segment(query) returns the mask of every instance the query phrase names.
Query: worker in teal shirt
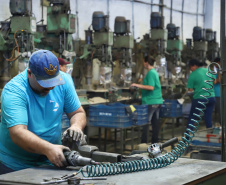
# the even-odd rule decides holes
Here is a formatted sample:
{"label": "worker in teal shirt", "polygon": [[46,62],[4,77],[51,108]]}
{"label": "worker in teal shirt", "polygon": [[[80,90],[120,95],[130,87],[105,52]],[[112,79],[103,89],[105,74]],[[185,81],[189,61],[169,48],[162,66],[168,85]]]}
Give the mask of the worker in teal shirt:
{"label": "worker in teal shirt", "polygon": [[[215,102],[215,96],[214,89],[204,81],[207,81],[205,80],[214,81],[209,77],[207,75],[208,69],[203,67],[202,63],[195,59],[191,59],[189,62],[189,67],[192,72],[189,77],[188,81],[187,86],[189,92],[194,92],[191,108],[188,120],[188,124],[187,127],[191,129],[192,128],[188,125],[190,124],[194,124],[194,120],[193,122],[192,119],[197,120],[199,120],[199,118],[193,114],[200,114],[200,110],[198,110],[195,108],[204,109],[204,119],[206,124],[206,128],[211,128],[212,126],[212,115]],[[204,91],[203,88],[212,88],[207,91],[209,92]],[[197,102],[202,102],[202,103],[206,102],[205,107],[199,103]],[[209,83],[213,85],[213,82],[207,82]],[[201,97],[206,95],[207,99],[203,97]],[[209,74],[208,75],[209,75],[213,77],[213,75]]]}
{"label": "worker in teal shirt", "polygon": [[61,119],[63,111],[66,113],[70,121],[70,126],[65,132],[75,141],[80,140],[83,136],[83,131],[82,131],[86,124],[86,116],[76,93],[71,77],[62,72],[59,71],[59,63],[57,58],[52,52],[45,50],[40,50],[33,53],[29,60],[29,68],[18,75],[5,85],[1,97],[1,115],[2,113],[0,128],[0,174],[6,173],[31,167],[43,165],[54,165],[58,167],[62,167],[66,165],[65,158],[63,154],[63,150],[69,150],[69,148],[61,144]]}
{"label": "worker in teal shirt", "polygon": [[215,118],[218,123],[221,124],[221,119],[220,104],[220,89],[221,75],[219,71],[219,68],[221,59],[218,57],[214,59],[214,62],[218,64],[219,66],[216,65],[217,71],[216,78],[213,83],[214,84],[215,100],[216,98],[215,107],[215,117],[217,118]]}
{"label": "worker in teal shirt", "polygon": [[[162,94],[161,90],[161,86],[158,73],[157,72],[154,68],[154,62],[155,62],[154,58],[150,56],[146,56],[145,58],[144,56],[144,68],[148,70],[148,72],[145,77],[142,84],[143,85],[134,83],[130,85],[132,87],[134,86],[139,88],[142,89],[142,104],[147,104],[148,106],[148,120],[150,124],[151,122],[152,128],[152,143],[156,143],[158,142],[159,124],[158,119],[159,121],[159,114],[160,106],[163,102]],[[143,126],[141,141],[141,143],[147,143],[147,135],[149,132],[149,124]]]}

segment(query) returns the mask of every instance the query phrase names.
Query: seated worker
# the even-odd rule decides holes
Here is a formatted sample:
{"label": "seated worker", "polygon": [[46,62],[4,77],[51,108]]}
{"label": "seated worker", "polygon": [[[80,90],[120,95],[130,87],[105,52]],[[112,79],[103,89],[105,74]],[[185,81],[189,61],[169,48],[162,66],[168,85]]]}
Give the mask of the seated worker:
{"label": "seated worker", "polygon": [[59,65],[60,69],[59,67],[60,71],[62,71],[66,73],[67,69],[67,64],[70,64],[70,62],[66,62],[63,58],[58,58],[59,62],[60,67]]}
{"label": "seated worker", "polygon": [[59,63],[57,58],[52,52],[45,50],[40,50],[33,53],[29,60],[29,67],[24,71],[9,81],[4,87],[1,98],[1,111],[2,115],[0,127],[0,174],[6,173],[31,167],[34,167],[42,165],[54,165],[58,167],[62,167],[66,164],[65,158],[63,154],[63,150],[69,150],[68,147],[61,145],[61,119],[63,111],[66,113],[70,121],[70,126],[67,131],[73,140],[78,141],[83,137],[83,129],[86,125],[86,115],[80,103],[71,78],[64,73],[59,71]]}

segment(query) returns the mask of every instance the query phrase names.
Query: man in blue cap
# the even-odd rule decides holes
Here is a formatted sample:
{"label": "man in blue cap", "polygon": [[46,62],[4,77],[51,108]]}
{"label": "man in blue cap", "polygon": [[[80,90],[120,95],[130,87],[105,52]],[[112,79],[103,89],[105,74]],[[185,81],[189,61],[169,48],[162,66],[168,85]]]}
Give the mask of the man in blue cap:
{"label": "man in blue cap", "polygon": [[2,115],[0,127],[0,174],[6,173],[31,167],[43,165],[51,165],[51,163],[56,166],[61,167],[65,166],[65,158],[63,154],[63,150],[69,150],[68,147],[61,145],[61,117],[64,110],[70,120],[70,126],[67,132],[73,140],[78,141],[84,136],[82,131],[86,124],[86,116],[77,95],[71,78],[64,73],[59,71],[59,63],[57,58],[52,52],[45,50],[40,50],[33,53],[29,60],[29,68],[15,77],[6,84],[2,92],[1,101],[1,111]]}

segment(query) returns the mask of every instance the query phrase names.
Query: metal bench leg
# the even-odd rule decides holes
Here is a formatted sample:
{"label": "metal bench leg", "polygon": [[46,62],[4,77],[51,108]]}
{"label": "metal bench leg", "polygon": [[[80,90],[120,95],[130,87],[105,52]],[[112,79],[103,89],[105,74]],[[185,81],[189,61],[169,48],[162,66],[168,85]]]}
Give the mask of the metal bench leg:
{"label": "metal bench leg", "polygon": [[101,127],[99,127],[99,131],[98,140],[98,147],[100,151],[101,149]]}
{"label": "metal bench leg", "polygon": [[123,154],[123,148],[124,144],[123,137],[123,130],[124,129],[120,128],[120,147],[121,145],[120,149],[120,153]]}

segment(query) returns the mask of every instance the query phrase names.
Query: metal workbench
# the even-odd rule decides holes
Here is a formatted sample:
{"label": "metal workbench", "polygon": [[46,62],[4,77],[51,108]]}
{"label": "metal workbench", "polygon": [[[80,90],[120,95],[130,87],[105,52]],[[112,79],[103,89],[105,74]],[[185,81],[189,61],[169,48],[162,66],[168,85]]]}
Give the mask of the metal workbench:
{"label": "metal workbench", "polygon": [[[163,185],[169,185],[194,184],[211,185],[209,184],[225,185],[226,179],[226,163],[224,162],[209,161],[190,159],[184,158],[180,158],[174,163],[168,166],[163,168],[146,171],[137,172],[112,176],[107,176],[107,180],[103,181],[81,181],[82,184],[88,184],[115,185],[144,185],[148,184]],[[60,177],[66,174],[72,173],[72,171],[55,169],[37,168],[32,168],[23,170],[3,175],[0,175],[0,184],[10,185],[31,184],[40,184],[44,178],[56,177]],[[67,183],[65,182],[61,185],[66,185]],[[81,173],[79,176],[81,177]]]}

